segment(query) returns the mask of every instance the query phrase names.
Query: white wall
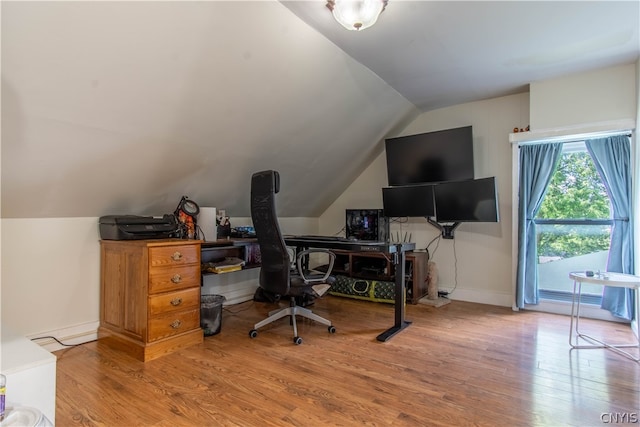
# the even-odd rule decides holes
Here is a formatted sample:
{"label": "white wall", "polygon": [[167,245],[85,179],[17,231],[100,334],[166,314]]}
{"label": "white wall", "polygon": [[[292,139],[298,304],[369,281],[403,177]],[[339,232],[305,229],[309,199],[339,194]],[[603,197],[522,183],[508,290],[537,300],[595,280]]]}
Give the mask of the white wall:
{"label": "white wall", "polygon": [[[455,240],[441,240],[438,248],[433,257],[439,269],[440,289],[451,290],[457,281],[457,286],[450,298],[507,306],[511,306],[511,154],[508,136],[514,127],[527,127],[529,112],[529,94],[519,94],[490,100],[458,105],[424,113],[409,125],[400,136],[469,125],[473,125],[475,174],[477,178],[496,176],[499,196],[500,223],[489,223],[463,224],[455,231]],[[346,208],[382,208],[381,188],[387,185],[386,160],[384,152],[369,166],[320,218],[320,233],[333,234],[344,225]],[[404,224],[394,223],[391,227],[392,236],[397,232],[410,234],[418,249],[423,249],[440,232],[421,218],[413,218]],[[430,246],[432,253],[436,244]]]}
{"label": "white wall", "polygon": [[2,221],[2,323],[9,323],[16,333],[31,336],[46,335],[55,330],[71,328],[65,332],[65,338],[69,339],[96,328],[99,317],[100,256],[98,238],[98,218],[4,219]]}
{"label": "white wall", "polygon": [[635,119],[638,101],[635,89],[636,74],[635,63],[626,65],[608,68],[580,74],[576,74],[561,78],[531,83],[530,87],[531,107],[531,130],[538,130],[604,122],[625,119]]}
{"label": "white wall", "polygon": [[183,193],[204,206],[223,206],[242,215],[249,215],[250,174],[263,168],[279,170],[283,184],[279,206],[284,217],[317,217],[378,153],[378,143],[393,126],[417,114],[416,107],[372,72],[290,12],[280,1],[249,1],[2,2],[2,200],[2,217],[10,218],[94,217],[116,213],[151,215],[172,210]]}
{"label": "white wall", "polygon": [[[99,321],[100,275],[100,254],[98,217],[85,218],[2,219],[0,225],[2,229],[2,265],[1,278],[2,288],[1,311],[1,323],[9,325],[16,333],[30,338],[50,335],[70,344],[89,341],[96,338]],[[251,298],[257,286],[258,269],[249,271],[207,278],[202,292],[225,295],[228,301],[237,303]],[[285,234],[318,234],[318,220],[314,218],[280,218],[281,228]],[[250,218],[231,217],[232,225],[251,225]],[[49,340],[38,341],[51,350],[59,348]]]}

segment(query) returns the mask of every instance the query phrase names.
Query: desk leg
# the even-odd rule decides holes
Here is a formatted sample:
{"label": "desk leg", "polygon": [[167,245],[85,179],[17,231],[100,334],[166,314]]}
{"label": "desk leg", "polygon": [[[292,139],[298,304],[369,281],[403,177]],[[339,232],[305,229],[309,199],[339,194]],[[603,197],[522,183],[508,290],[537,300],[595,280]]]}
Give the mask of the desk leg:
{"label": "desk leg", "polygon": [[385,342],[405,328],[409,326],[412,322],[404,320],[405,306],[405,301],[406,297],[405,292],[405,253],[401,250],[400,246],[394,256],[395,278],[395,294],[394,309],[395,321],[394,326],[377,336],[377,341]]}

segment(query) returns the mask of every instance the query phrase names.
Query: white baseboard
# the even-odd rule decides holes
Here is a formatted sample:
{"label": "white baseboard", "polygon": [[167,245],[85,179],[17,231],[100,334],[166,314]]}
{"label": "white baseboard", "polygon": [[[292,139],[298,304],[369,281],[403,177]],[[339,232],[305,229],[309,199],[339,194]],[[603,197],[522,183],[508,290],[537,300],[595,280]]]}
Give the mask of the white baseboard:
{"label": "white baseboard", "polygon": [[[50,352],[58,351],[67,347],[58,343],[56,339],[66,345],[76,345],[97,340],[98,334],[99,321],[96,321],[54,330],[45,331],[25,337]],[[253,299],[254,294],[257,286],[253,283],[231,292],[220,292],[226,289],[216,288],[210,289],[211,293],[221,294],[225,296],[225,300],[224,305],[231,305],[238,304]]]}
{"label": "white baseboard", "polygon": [[51,352],[63,349],[67,347],[58,343],[55,339],[47,337],[54,337],[65,345],[75,345],[97,340],[97,332],[99,325],[99,321],[95,322],[90,322],[78,325],[31,335],[26,337],[39,345],[45,349]]}
{"label": "white baseboard", "polygon": [[226,297],[226,299],[223,305],[225,306],[228,305],[234,305],[242,303],[253,299],[255,291],[255,290],[252,292],[247,294],[235,295],[232,297]]}
{"label": "white baseboard", "polygon": [[[542,300],[536,305],[526,305],[524,309],[532,311],[537,311],[570,316],[571,314],[571,302],[546,300]],[[629,323],[629,322],[611,315],[609,311],[602,309],[596,305],[582,303],[580,306],[580,317],[601,320],[623,323]]]}
{"label": "white baseboard", "polygon": [[449,292],[448,299],[457,300],[476,303],[508,307],[512,307],[512,298],[511,294],[505,294],[496,292],[476,290],[472,290],[463,288],[449,289],[440,286],[438,290]]}

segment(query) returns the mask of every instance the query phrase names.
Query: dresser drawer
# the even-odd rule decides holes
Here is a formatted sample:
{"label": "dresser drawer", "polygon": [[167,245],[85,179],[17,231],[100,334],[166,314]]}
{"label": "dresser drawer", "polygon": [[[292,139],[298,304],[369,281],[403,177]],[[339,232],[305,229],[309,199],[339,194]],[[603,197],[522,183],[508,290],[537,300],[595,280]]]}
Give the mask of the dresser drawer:
{"label": "dresser drawer", "polygon": [[193,287],[200,287],[201,276],[200,275],[200,266],[189,265],[180,267],[170,268],[154,268],[149,271],[149,294],[183,289]]}
{"label": "dresser drawer", "polygon": [[181,291],[154,295],[149,297],[149,316],[151,317],[165,314],[183,310],[193,309],[199,307],[200,293],[200,288],[191,288]]}
{"label": "dresser drawer", "polygon": [[199,315],[199,309],[182,311],[152,318],[149,320],[148,339],[149,342],[174,335],[200,328]]}
{"label": "dresser drawer", "polygon": [[200,249],[199,245],[188,244],[190,245],[180,245],[153,247],[149,248],[149,264],[151,271],[156,267],[173,267],[190,264],[200,264]]}

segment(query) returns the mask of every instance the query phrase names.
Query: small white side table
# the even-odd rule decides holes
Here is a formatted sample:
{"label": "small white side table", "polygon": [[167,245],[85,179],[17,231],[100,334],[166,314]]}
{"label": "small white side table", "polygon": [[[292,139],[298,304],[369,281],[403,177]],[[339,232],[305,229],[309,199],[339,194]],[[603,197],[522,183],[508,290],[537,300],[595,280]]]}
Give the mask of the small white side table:
{"label": "small white side table", "polygon": [[[636,342],[627,344],[610,344],[579,331],[580,308],[580,304],[582,283],[587,283],[608,286],[634,289],[636,293],[640,287],[640,277],[628,274],[609,272],[596,274],[590,278],[586,273],[582,272],[572,272],[568,275],[574,282],[571,315],[571,323],[569,341],[572,348],[577,349],[584,349],[605,348],[613,351],[636,362],[640,362],[640,356],[635,356],[621,348],[634,348],[640,351],[640,337],[636,336]],[[588,345],[578,345],[579,338],[592,343]],[[639,307],[635,306],[635,315],[636,321],[640,320],[639,313]],[[573,338],[575,332],[575,343]]]}

